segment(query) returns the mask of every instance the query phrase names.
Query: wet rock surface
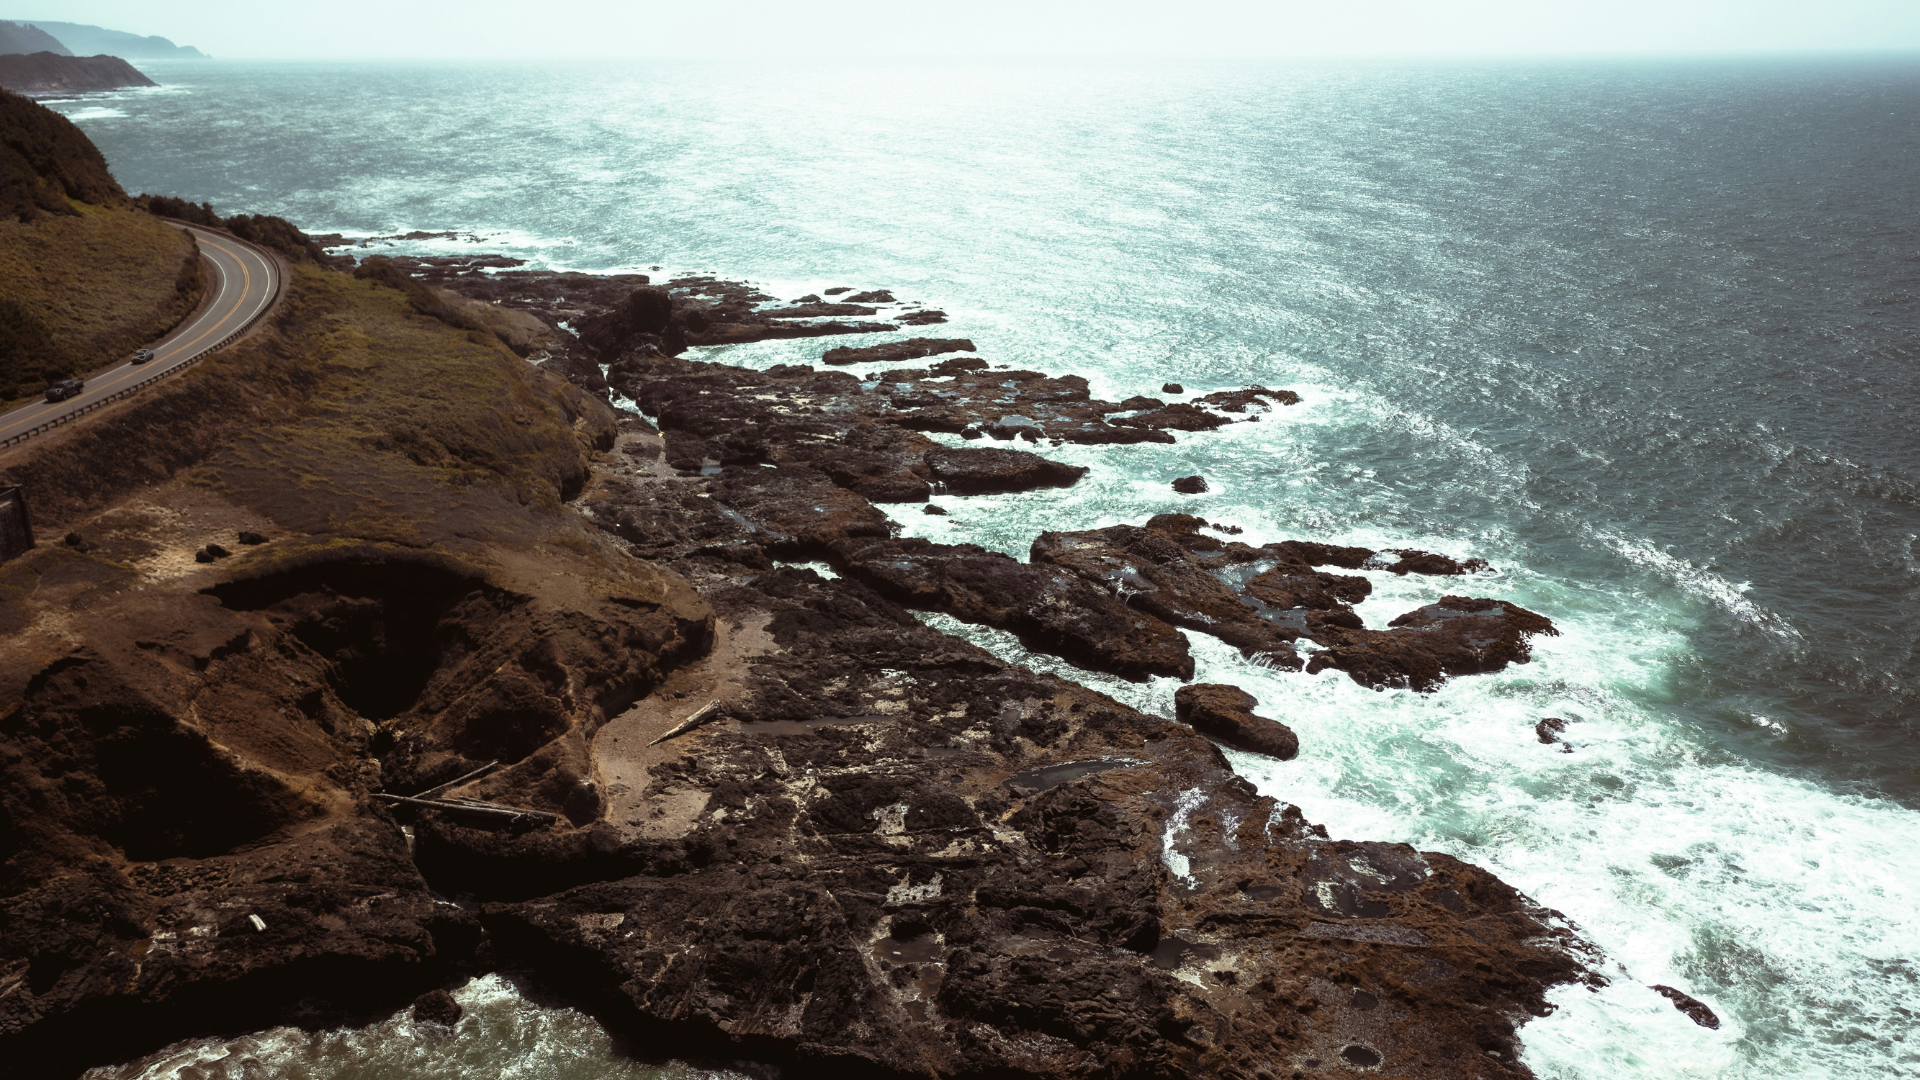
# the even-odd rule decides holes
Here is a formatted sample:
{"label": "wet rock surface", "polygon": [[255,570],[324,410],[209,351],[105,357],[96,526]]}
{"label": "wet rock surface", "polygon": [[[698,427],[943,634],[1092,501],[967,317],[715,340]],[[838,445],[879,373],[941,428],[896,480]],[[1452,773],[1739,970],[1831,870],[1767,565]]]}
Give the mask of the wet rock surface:
{"label": "wet rock surface", "polygon": [[1172,482],[1173,490],[1182,494],[1200,494],[1205,493],[1210,489],[1204,478],[1198,475],[1179,478]]}
{"label": "wet rock surface", "polygon": [[1530,656],[1530,637],[1558,633],[1547,618],[1506,601],[1448,595],[1437,602],[1392,619],[1386,632],[1339,625],[1326,625],[1317,638],[1328,646],[1308,661],[1308,673],[1336,667],[1365,685],[1432,690],[1446,677],[1499,671],[1511,663],[1526,662]]}
{"label": "wet rock surface", "polygon": [[1671,1001],[1676,1009],[1686,1015],[1698,1025],[1705,1028],[1717,1030],[1720,1026],[1720,1021],[1717,1015],[1709,1006],[1690,995],[1670,986],[1655,984],[1651,988]]}
{"label": "wet rock surface", "polygon": [[1513,1023],[1546,1012],[1549,987],[1592,977],[1563,922],[1477,867],[1401,845],[1338,840],[1238,777],[1209,738],[1286,758],[1298,741],[1228,685],[1182,687],[1174,723],[933,631],[908,609],[938,611],[1016,633],[1032,648],[1126,678],[1193,677],[1186,631],[1212,633],[1266,664],[1299,669],[1298,640],[1363,683],[1418,686],[1520,660],[1547,620],[1506,602],[1449,596],[1373,632],[1351,610],[1368,579],[1319,568],[1457,575],[1485,568],[1441,556],[1286,541],[1254,548],[1187,514],[1037,538],[1026,562],[974,546],[902,538],[879,505],[1073,484],[1086,470],[1008,446],[945,447],[931,433],[1083,443],[1162,441],[1284,409],[1289,394],[1255,387],[1176,404],[1095,401],[1083,379],[1005,370],[968,356],[875,376],[791,365],[756,371],[677,356],[694,344],[824,330],[819,300],[775,318],[763,293],[712,278],[612,280],[446,265],[418,269],[460,295],[566,323],[541,365],[641,408],[654,423],[583,401],[569,414],[593,474],[502,538],[470,525],[408,545],[286,531],[156,591],[85,597],[62,630],[83,647],[0,649],[0,823],[0,1055],[125,1056],[183,1033],[267,1026],[302,998],[391,1013],[414,999],[417,1019],[450,1027],[446,977],[503,963],[526,967],[632,1037],[666,1040],[682,1053],[888,1076],[1289,1076],[1344,1066],[1412,1077],[1522,1078]]}
{"label": "wet rock surface", "polygon": [[413,1003],[411,1014],[415,1022],[436,1024],[447,1027],[455,1026],[464,1014],[464,1009],[445,989],[435,989],[419,996]]}
{"label": "wet rock surface", "polygon": [[946,339],[912,338],[904,341],[867,347],[837,347],[823,352],[822,361],[830,365],[843,366],[856,364],[890,362],[920,359],[945,353],[976,351],[973,342],[968,339]]}
{"label": "wet rock surface", "polygon": [[1490,672],[1530,659],[1532,636],[1557,634],[1549,619],[1506,601],[1451,596],[1391,620],[1388,630],[1368,630],[1351,606],[1371,593],[1371,583],[1364,576],[1327,573],[1318,566],[1451,576],[1484,571],[1486,563],[1408,550],[1377,551],[1300,541],[1283,541],[1256,547],[1210,535],[1204,518],[1166,513],[1140,526],[1125,525],[1074,533],[1043,533],[1034,543],[1031,560],[1062,566],[1125,597],[1127,604],[1176,626],[1212,634],[1281,668],[1299,668],[1300,662],[1290,643],[1304,637],[1324,647],[1304,666],[1309,674],[1335,667],[1365,686],[1433,691],[1449,676]]}
{"label": "wet rock surface", "polygon": [[[595,842],[639,870],[530,900],[485,904],[481,916],[502,954],[596,989],[601,1014],[638,1031],[673,1032],[679,1046],[821,1068],[870,1068],[919,1075],[1290,1075],[1311,1058],[1330,1060],[1360,1040],[1400,1075],[1520,1077],[1510,1017],[1545,1011],[1542,988],[1580,973],[1538,911],[1482,870],[1404,846],[1328,841],[1293,809],[1256,794],[1199,735],[1060,679],[1037,675],[925,627],[863,584],[789,567],[761,572],[700,556],[674,565],[713,601],[722,631],[711,658],[680,669],[655,696],[599,731],[593,752],[615,795]],[[710,696],[725,700],[728,718],[651,747],[646,743]],[[504,864],[487,860],[469,868],[480,881]],[[446,828],[435,842],[461,848],[465,835]]]}
{"label": "wet rock surface", "polygon": [[1195,666],[1184,638],[1169,625],[1135,611],[1073,574],[1049,566],[1029,564],[971,545],[948,545],[913,538],[876,540],[848,539],[831,546],[834,563],[893,600],[918,609],[943,611],[965,620],[1009,630],[1037,650],[1052,653],[1087,668],[1141,681],[1152,675],[1191,678]]}
{"label": "wet rock surface", "polygon": [[935,448],[926,453],[925,460],[933,478],[954,494],[982,494],[1024,491],[1044,487],[1069,487],[1089,472],[1088,467],[1067,465],[1021,450],[993,448]]}
{"label": "wet rock surface", "polygon": [[1175,694],[1176,718],[1202,734],[1234,747],[1286,760],[1297,756],[1300,741],[1292,730],[1280,722],[1256,715],[1252,710],[1259,704],[1253,696],[1235,687],[1219,684],[1197,684],[1181,687]]}

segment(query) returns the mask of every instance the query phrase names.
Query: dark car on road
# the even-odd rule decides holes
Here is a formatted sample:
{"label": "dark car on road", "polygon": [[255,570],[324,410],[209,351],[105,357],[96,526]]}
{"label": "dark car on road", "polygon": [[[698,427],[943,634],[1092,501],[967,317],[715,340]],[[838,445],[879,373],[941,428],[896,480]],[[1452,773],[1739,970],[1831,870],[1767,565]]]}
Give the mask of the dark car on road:
{"label": "dark car on road", "polygon": [[51,402],[57,402],[66,400],[80,395],[85,390],[84,381],[79,379],[66,379],[51,384],[46,393],[46,401]]}
{"label": "dark car on road", "polygon": [[130,364],[134,365],[138,365],[146,363],[153,359],[155,354],[151,349],[141,349],[134,352],[130,358]]}

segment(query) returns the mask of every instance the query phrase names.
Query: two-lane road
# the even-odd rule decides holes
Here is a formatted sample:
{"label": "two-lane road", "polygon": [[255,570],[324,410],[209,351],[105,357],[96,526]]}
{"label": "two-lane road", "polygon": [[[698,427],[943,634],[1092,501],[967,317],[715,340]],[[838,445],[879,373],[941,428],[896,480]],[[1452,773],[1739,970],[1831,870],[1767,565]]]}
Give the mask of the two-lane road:
{"label": "two-lane road", "polygon": [[205,261],[211,265],[218,283],[211,300],[200,313],[149,347],[155,358],[140,366],[127,362],[87,377],[84,393],[62,402],[35,401],[0,415],[0,444],[71,417],[108,398],[151,377],[188,364],[254,321],[273,301],[278,292],[280,269],[276,260],[229,236],[172,222],[191,233],[198,242]]}

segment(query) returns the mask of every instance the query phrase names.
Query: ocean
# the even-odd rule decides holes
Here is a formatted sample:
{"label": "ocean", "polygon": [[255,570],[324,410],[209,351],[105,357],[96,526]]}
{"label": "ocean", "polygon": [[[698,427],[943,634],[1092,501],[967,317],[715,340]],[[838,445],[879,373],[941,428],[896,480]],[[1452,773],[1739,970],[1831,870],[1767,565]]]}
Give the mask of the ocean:
{"label": "ocean", "polygon": [[[1179,509],[1243,527],[1250,543],[1293,537],[1485,557],[1498,571],[1469,585],[1555,619],[1533,662],[1421,695],[1267,670],[1195,635],[1202,680],[1240,683],[1302,738],[1297,761],[1234,757],[1243,773],[1340,837],[1402,841],[1481,864],[1568,919],[1604,952],[1607,989],[1562,988],[1554,1015],[1523,1027],[1524,1061],[1546,1079],[1920,1076],[1920,381],[1920,57],[1513,62],[1010,62],[978,61],[323,64],[158,61],[144,65],[162,87],[54,102],[96,141],[126,189],[211,201],[218,212],[278,213],[313,233],[470,235],[372,248],[387,253],[505,252],[541,268],[718,274],[791,298],[837,285],[887,289],[950,314],[939,335],[971,337],[992,361],[1087,377],[1103,397],[1260,384],[1297,390],[1303,405],[1174,444],[1049,450],[1093,470],[1075,489],[945,501],[951,517],[897,514],[909,532],[1023,554],[1038,531],[1097,527]],[[618,1047],[585,1016],[494,975],[466,987],[482,1037],[432,1042],[402,1022],[319,1035],[286,1029],[183,1045],[99,1077],[693,1076],[668,1047]],[[1459,587],[1459,581],[1378,574],[1361,613],[1372,626]],[[697,352],[748,366],[816,360],[823,343],[789,340]],[[1137,706],[1171,715],[1173,682],[1130,684],[1074,673]],[[1676,985],[1713,1005],[1722,1028],[1700,1029],[1647,986]],[[998,632],[933,620],[1000,653],[1060,670]],[[1534,736],[1544,716],[1566,717],[1571,754]],[[1213,489],[1181,497],[1168,481],[1195,472]]]}

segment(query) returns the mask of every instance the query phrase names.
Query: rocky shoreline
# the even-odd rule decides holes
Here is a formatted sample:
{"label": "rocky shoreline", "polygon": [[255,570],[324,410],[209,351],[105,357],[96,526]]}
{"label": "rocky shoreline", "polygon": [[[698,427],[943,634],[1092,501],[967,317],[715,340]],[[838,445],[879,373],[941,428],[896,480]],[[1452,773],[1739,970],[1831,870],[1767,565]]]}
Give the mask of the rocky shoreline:
{"label": "rocky shoreline", "polygon": [[[1163,442],[1285,414],[1298,395],[1269,387],[1101,402],[1080,378],[998,367],[963,338],[828,348],[823,364],[758,370],[684,358],[693,346],[895,330],[939,320],[882,290],[785,304],[736,282],[529,273],[478,259],[362,264],[358,273],[458,341],[514,349],[505,426],[522,458],[560,437],[579,453],[482,515],[455,503],[384,540],[325,509],[277,509],[264,544],[143,590],[94,591],[56,626],[24,603],[0,671],[11,705],[0,731],[4,898],[0,900],[0,1056],[52,1062],[51,1076],[194,1033],[261,1025],[303,999],[331,1002],[311,1023],[392,1009],[465,973],[517,965],[561,986],[618,1030],[683,1052],[875,1075],[1521,1077],[1515,1024],[1545,1013],[1553,985],[1600,981],[1565,923],[1476,866],[1402,845],[1340,839],[1237,777],[1214,741],[1287,759],[1299,739],[1233,686],[1183,687],[1176,719],[1146,715],[1068,680],[1007,663],[914,617],[931,611],[1014,632],[1033,649],[1121,678],[1193,677],[1187,633],[1211,633],[1264,665],[1419,690],[1524,660],[1551,621],[1503,600],[1453,595],[1371,629],[1351,609],[1371,588],[1359,568],[1473,580],[1478,560],[1288,541],[1255,547],[1190,514],[1036,537],[1028,558],[901,537],[881,506],[1076,484],[1085,471],[1044,456],[1052,445]],[[487,449],[398,427],[355,445],[433,471]],[[280,484],[266,458],[244,458],[220,491]],[[109,553],[116,534],[98,518],[74,533]],[[344,275],[313,266],[303,287]],[[431,795],[434,808],[375,797]]]}

